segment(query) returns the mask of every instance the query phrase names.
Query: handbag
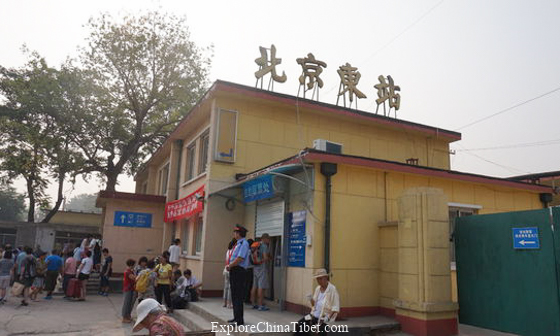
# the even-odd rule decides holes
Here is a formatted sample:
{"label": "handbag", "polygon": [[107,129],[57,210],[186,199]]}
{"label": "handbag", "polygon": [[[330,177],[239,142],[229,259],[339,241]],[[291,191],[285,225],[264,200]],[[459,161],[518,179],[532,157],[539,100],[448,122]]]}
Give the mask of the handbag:
{"label": "handbag", "polygon": [[12,296],[18,296],[22,294],[25,287],[22,283],[18,282],[14,282],[13,287],[12,285],[11,292]]}

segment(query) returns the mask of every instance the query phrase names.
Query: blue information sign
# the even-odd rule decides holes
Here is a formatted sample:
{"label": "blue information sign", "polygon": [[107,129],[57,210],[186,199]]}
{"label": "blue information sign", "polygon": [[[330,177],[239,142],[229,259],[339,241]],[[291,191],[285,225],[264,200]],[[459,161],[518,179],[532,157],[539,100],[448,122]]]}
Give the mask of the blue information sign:
{"label": "blue information sign", "polygon": [[258,200],[274,197],[274,193],[272,179],[272,175],[265,175],[263,176],[247,182],[243,184],[244,192],[244,199],[245,203]]}
{"label": "blue information sign", "polygon": [[306,232],[306,211],[298,211],[289,214],[288,245],[288,266],[295,267],[305,267]]}
{"label": "blue information sign", "polygon": [[513,233],[513,237],[514,249],[539,249],[540,245],[538,229],[537,227],[526,227],[524,228],[512,228]]}
{"label": "blue information sign", "polygon": [[114,219],[114,226],[136,227],[145,228],[151,228],[152,224],[152,214],[146,213],[142,213],[122,211],[116,211]]}

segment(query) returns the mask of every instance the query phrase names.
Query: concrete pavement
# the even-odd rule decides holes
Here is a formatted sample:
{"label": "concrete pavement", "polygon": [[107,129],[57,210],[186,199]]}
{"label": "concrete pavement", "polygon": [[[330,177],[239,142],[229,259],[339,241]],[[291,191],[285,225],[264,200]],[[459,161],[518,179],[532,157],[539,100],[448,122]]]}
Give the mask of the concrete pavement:
{"label": "concrete pavement", "polygon": [[118,336],[131,335],[132,325],[122,325],[120,314],[122,304],[122,295],[115,294],[108,297],[93,295],[89,296],[85,302],[67,301],[56,295],[51,301],[41,300],[37,302],[30,302],[29,306],[23,307],[19,305],[20,299],[9,298],[7,303],[0,305],[0,336],[31,335],[46,335],[83,336],[89,335]]}

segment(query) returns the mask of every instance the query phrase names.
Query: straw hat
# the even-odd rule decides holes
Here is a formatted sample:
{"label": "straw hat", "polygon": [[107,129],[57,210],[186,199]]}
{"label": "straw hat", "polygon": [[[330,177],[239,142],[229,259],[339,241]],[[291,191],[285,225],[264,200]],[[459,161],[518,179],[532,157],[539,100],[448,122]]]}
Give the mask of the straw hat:
{"label": "straw hat", "polygon": [[166,311],[164,306],[160,305],[156,300],[150,298],[142,300],[143,301],[138,304],[137,309],[137,320],[133,328],[133,332],[136,332],[142,329],[143,327],[141,323],[148,315],[153,309],[160,307],[163,312],[165,312]]}
{"label": "straw hat", "polygon": [[314,273],[313,278],[328,277],[329,275],[326,270],[327,269],[319,269]]}

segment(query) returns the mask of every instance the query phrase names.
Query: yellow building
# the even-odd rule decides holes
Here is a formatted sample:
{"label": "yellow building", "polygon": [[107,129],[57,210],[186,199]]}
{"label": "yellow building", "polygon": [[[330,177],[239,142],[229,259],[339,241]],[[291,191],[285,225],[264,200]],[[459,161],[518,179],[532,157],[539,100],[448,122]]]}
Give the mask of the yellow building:
{"label": "yellow building", "polygon": [[[270,266],[272,286],[266,296],[281,302],[290,310],[302,311],[315,284],[312,278],[313,271],[324,266],[328,269],[340,294],[343,316],[359,316],[377,314],[395,315],[395,302],[399,290],[398,271],[399,257],[407,257],[398,252],[398,198],[409,188],[428,187],[441,189],[448,199],[447,206],[451,217],[466,215],[543,208],[538,195],[551,192],[548,187],[450,170],[449,144],[462,138],[459,133],[378,115],[221,81],[217,81],[168,138],[164,145],[150,158],[136,178],[136,194],[160,195],[165,197],[170,210],[166,215],[172,218],[190,216],[164,224],[161,214],[153,220],[162,226],[161,249],[165,251],[174,237],[182,240],[181,268],[190,268],[204,282],[204,295],[221,295],[225,252],[235,224],[240,223],[249,229],[249,238],[269,232],[274,263]],[[116,216],[105,209],[105,232]],[[451,289],[451,282],[448,278],[445,287]],[[448,255],[453,260],[452,246]],[[168,203],[183,199],[182,203]]]}

